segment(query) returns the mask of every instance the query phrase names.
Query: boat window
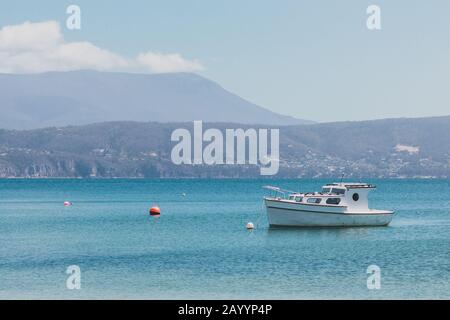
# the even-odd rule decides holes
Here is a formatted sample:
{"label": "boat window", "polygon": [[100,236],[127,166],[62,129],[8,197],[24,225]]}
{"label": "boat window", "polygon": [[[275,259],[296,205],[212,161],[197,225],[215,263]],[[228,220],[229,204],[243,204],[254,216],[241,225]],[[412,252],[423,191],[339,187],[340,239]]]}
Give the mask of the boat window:
{"label": "boat window", "polygon": [[314,203],[318,204],[320,203],[322,199],[320,198],[308,198],[307,202],[310,203]]}
{"label": "boat window", "polygon": [[322,188],[322,193],[330,193],[331,189],[332,188],[325,187],[327,188]]}
{"label": "boat window", "polygon": [[332,193],[336,194],[340,194],[338,195],[343,194],[341,195],[345,194],[345,189],[335,188],[333,188],[332,191]]}
{"label": "boat window", "polygon": [[327,204],[338,205],[340,203],[341,199],[339,198],[328,198],[326,201]]}
{"label": "boat window", "polygon": [[359,194],[358,193],[354,193],[352,197],[352,198],[355,202],[359,200]]}
{"label": "boat window", "polygon": [[296,196],[295,199],[296,202],[301,202],[303,198],[300,196]]}
{"label": "boat window", "polygon": [[290,195],[289,198],[289,200],[294,200],[294,196],[292,195]]}

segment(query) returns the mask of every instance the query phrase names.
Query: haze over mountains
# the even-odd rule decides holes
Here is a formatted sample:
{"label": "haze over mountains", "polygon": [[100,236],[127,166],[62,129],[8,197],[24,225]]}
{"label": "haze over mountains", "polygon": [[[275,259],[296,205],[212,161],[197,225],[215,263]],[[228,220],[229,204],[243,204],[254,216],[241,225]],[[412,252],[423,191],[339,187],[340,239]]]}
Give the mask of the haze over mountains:
{"label": "haze over mountains", "polygon": [[52,72],[40,74],[0,74],[0,129],[31,129],[55,126],[80,125],[111,121],[136,121],[181,122],[200,120],[207,122],[229,122],[251,124],[289,125],[311,123],[311,122],[277,114],[245,100],[227,91],[216,83],[197,75],[188,73],[148,74],[139,74],[86,71],[74,71],[70,72]]}

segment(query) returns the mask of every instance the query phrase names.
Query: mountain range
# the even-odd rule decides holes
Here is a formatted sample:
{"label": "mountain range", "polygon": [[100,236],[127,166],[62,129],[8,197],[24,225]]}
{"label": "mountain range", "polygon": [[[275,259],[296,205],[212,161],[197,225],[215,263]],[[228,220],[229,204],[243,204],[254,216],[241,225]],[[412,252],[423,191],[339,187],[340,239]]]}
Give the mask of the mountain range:
{"label": "mountain range", "polygon": [[206,177],[260,177],[258,165],[175,165],[171,160],[171,151],[175,143],[171,141],[171,133],[180,127],[192,131],[194,120],[203,120],[205,128],[217,128],[223,132],[227,129],[280,128],[280,169],[276,177],[340,177],[342,173],[349,177],[429,177],[450,178],[450,117],[375,120],[371,121],[326,123],[319,124],[278,114],[247,101],[227,91],[217,84],[198,75],[186,73],[156,74],[138,74],[84,71],[39,73],[35,74],[0,74],[0,178],[91,177],[103,178],[120,177],[151,178]]}
{"label": "mountain range", "polygon": [[38,74],[0,74],[0,128],[9,129],[34,129],[54,126],[81,125],[99,122],[124,121],[184,122],[196,120],[207,122],[229,122],[249,124],[261,124],[284,125],[304,124],[312,122],[278,114],[247,101],[229,92],[216,83],[198,75],[189,73],[143,74],[85,71],[73,71],[69,72],[53,72]]}
{"label": "mountain range", "polygon": [[[225,178],[260,177],[259,167],[255,165],[176,165],[171,162],[171,151],[176,143],[171,141],[171,134],[175,129],[184,128],[192,132],[193,123],[121,122],[109,122],[86,125],[28,130],[0,130],[0,177],[7,178],[23,177],[32,178],[57,177],[95,177],[99,178],[126,177],[140,178],[219,177]],[[280,130],[280,171],[275,177],[292,178],[300,177],[325,178],[339,178],[343,173],[349,178],[450,178],[450,116],[444,117],[405,119],[391,119],[371,121],[330,123],[306,125],[274,126]],[[228,128],[257,129],[261,127],[229,123],[206,123],[205,128],[217,128],[223,132]]]}

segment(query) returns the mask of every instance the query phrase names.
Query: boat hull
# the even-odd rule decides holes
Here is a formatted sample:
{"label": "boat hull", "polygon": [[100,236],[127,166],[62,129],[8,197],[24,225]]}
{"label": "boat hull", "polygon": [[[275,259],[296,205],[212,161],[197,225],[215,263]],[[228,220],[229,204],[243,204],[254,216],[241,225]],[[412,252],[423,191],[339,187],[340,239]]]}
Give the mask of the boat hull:
{"label": "boat hull", "polygon": [[299,206],[296,208],[290,208],[284,204],[277,205],[271,205],[266,202],[266,208],[270,227],[271,226],[315,227],[347,227],[370,226],[387,226],[391,221],[394,213],[390,211],[373,210],[370,212],[345,212],[344,207],[340,210],[334,210],[318,211],[318,208],[309,208],[309,206],[304,206],[308,208],[303,208]]}

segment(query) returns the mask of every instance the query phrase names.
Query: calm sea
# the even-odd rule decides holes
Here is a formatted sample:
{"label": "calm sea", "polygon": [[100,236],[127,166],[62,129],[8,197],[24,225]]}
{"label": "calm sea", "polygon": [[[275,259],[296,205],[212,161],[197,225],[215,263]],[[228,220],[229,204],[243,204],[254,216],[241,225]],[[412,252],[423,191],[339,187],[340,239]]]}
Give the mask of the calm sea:
{"label": "calm sea", "polygon": [[[381,209],[396,209],[391,226],[376,228],[290,229],[269,229],[262,208],[262,198],[266,192],[261,187],[268,183],[295,190],[315,191],[328,181],[312,180],[282,180],[278,181],[250,180],[0,180],[0,298],[55,298],[62,299],[95,298],[163,299],[276,298],[280,299],[325,298],[356,298],[367,299],[404,298],[450,298],[450,180],[370,180],[379,187],[371,196],[371,207]],[[69,290],[66,286],[66,268],[75,264],[81,269],[81,290]],[[367,267],[374,264],[381,268],[381,290],[367,289]],[[148,210],[152,205],[158,205],[163,213],[160,218],[149,217]],[[251,233],[244,227],[249,220],[257,226]],[[64,208],[63,201],[73,201],[73,206]]]}

